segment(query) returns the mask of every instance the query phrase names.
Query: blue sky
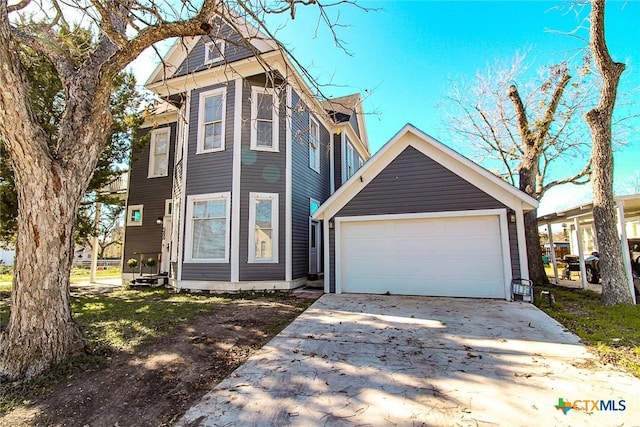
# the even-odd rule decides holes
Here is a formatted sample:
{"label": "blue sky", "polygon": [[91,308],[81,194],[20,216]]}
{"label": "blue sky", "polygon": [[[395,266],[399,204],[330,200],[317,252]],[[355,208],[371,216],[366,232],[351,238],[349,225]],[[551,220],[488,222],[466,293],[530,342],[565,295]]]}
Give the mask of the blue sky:
{"label": "blue sky", "polygon": [[[498,61],[509,63],[516,53],[527,51],[527,58],[534,68],[553,64],[577,54],[585,45],[584,41],[558,32],[571,32],[580,24],[587,10],[579,17],[572,11],[556,8],[566,3],[561,0],[556,2],[538,1],[363,1],[358,4],[378,10],[366,12],[356,7],[345,5],[333,9],[330,15],[344,26],[335,29],[351,55],[336,47],[328,31],[321,26],[316,35],[317,9],[313,7],[298,7],[294,22],[285,16],[272,20],[271,28],[283,27],[276,31],[277,38],[287,45],[299,62],[310,70],[320,82],[327,85],[323,89],[324,95],[337,96],[359,92],[366,98],[364,102],[371,150],[373,154],[406,123],[411,123],[446,144],[449,138],[442,124],[445,119],[442,106],[452,81],[472,80],[475,75]],[[620,90],[627,93],[640,85],[640,2],[609,1],[607,5],[606,23],[607,39],[613,59],[627,63]],[[631,176],[640,169],[640,138],[635,133],[625,147],[616,154],[616,180],[621,192],[629,192]],[[543,200],[540,211],[547,212],[572,206],[590,199],[589,187],[569,188],[549,192]],[[470,156],[463,148],[457,148],[462,154]],[[586,30],[577,34],[586,38]],[[634,98],[640,105],[640,95]]]}

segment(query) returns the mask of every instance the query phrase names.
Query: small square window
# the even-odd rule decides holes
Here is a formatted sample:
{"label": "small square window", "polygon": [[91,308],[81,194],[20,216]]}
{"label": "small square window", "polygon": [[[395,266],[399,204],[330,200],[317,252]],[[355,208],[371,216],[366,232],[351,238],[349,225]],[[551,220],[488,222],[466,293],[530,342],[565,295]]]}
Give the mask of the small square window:
{"label": "small square window", "polygon": [[224,40],[216,40],[214,41],[205,43],[205,54],[204,65],[208,65],[220,61],[224,58],[225,44]]}
{"label": "small square window", "polygon": [[141,226],[143,218],[143,205],[132,205],[127,207],[127,226]]}

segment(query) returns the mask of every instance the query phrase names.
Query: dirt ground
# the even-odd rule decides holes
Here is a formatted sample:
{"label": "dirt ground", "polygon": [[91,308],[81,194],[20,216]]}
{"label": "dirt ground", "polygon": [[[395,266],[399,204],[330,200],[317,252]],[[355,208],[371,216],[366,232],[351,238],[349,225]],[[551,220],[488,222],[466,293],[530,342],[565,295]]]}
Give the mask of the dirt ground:
{"label": "dirt ground", "polygon": [[[263,299],[245,301],[239,300],[223,306],[213,314],[198,318],[196,322],[177,333],[153,344],[140,348],[133,354],[116,354],[102,367],[94,371],[81,373],[61,383],[44,398],[18,408],[0,419],[0,426],[159,426],[170,425],[211,388],[226,377],[302,311],[298,298],[276,299]],[[300,297],[314,299],[314,295],[301,294]]]}

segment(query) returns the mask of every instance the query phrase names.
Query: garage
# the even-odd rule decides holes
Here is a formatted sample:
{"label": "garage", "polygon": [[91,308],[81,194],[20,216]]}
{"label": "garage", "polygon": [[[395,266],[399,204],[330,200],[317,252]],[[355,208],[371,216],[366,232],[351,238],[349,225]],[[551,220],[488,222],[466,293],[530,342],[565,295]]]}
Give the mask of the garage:
{"label": "garage", "polygon": [[339,235],[340,247],[338,255],[342,261],[339,274],[341,287],[337,292],[415,295],[496,298],[505,299],[505,265],[502,247],[499,215],[467,216],[348,221],[339,221],[340,230]]}
{"label": "garage", "polygon": [[325,202],[313,213],[313,219],[322,222],[324,249],[324,289],[330,293],[361,293],[511,299],[510,285],[513,278],[528,278],[528,272],[524,226],[524,213],[537,207],[538,201],[411,125],[406,125]]}

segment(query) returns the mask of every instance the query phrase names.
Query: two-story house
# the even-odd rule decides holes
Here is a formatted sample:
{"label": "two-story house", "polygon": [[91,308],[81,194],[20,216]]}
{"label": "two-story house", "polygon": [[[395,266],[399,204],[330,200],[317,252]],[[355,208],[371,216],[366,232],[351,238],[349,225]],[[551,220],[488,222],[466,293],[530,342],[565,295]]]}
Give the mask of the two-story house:
{"label": "two-story house", "polygon": [[[318,99],[278,44],[242,20],[231,23],[216,22],[210,35],[178,40],[147,80],[146,87],[165,101],[147,117],[142,130],[149,138],[146,148],[132,155],[125,229],[123,280],[129,280],[140,277],[140,272],[165,277],[174,288],[210,290],[288,289],[303,285],[308,279],[323,275],[323,236],[319,223],[311,218],[314,211],[360,168],[370,155],[360,96],[354,95],[328,100]],[[132,268],[127,265],[129,259],[138,260],[138,266]],[[143,263],[152,258],[151,266],[143,267]]]}

